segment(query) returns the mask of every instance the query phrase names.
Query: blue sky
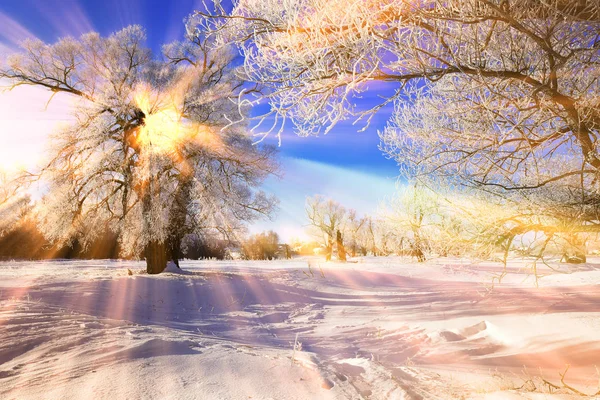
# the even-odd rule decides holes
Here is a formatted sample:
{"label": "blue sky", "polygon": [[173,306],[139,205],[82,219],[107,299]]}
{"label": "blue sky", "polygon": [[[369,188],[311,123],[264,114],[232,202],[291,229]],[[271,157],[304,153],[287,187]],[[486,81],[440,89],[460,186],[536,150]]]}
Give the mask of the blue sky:
{"label": "blue sky", "polygon": [[[282,198],[282,210],[274,221],[264,221],[252,226],[253,231],[269,228],[279,229],[289,232],[302,229],[304,214],[304,198],[318,193],[331,196],[363,213],[375,210],[382,199],[393,194],[398,169],[394,161],[386,159],[378,148],[379,140],[377,131],[385,126],[390,112],[383,111],[374,118],[370,127],[364,132],[357,132],[362,126],[354,126],[349,122],[342,123],[325,136],[304,138],[296,136],[289,130],[284,132],[280,153],[285,175],[284,180],[270,179],[264,187]],[[196,0],[101,0],[1,0],[0,5],[0,58],[16,46],[17,42],[29,36],[35,36],[46,42],[52,42],[61,37],[69,35],[74,36],[93,30],[105,35],[131,24],[140,24],[147,30],[148,46],[157,54],[163,44],[182,38],[184,31],[183,19],[194,10],[201,7],[201,2]],[[14,115],[20,115],[23,122],[31,122],[27,114],[18,109],[18,101],[0,98],[0,106],[5,108],[4,114],[0,109],[0,148],[10,146],[9,140],[14,142],[14,136],[9,137],[7,119],[13,119],[11,127],[17,126]],[[381,93],[381,89],[366,92],[360,102],[366,107],[377,100],[376,96]],[[55,119],[48,110],[43,116],[37,114],[36,118],[51,120]],[[276,143],[276,137],[268,137],[267,142]],[[292,234],[281,232],[284,238],[289,239]],[[30,139],[36,141],[37,147],[42,148],[38,139]]]}

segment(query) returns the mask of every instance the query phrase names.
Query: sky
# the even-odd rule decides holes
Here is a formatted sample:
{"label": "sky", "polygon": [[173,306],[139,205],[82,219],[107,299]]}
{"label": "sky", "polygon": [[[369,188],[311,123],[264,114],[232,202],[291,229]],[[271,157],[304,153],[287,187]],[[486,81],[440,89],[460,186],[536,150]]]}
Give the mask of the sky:
{"label": "sky", "polygon": [[[380,202],[392,196],[395,191],[398,169],[395,161],[386,159],[378,148],[379,140],[377,132],[386,125],[390,109],[378,113],[366,131],[358,132],[362,125],[355,126],[348,122],[341,123],[324,137],[298,137],[290,130],[284,131],[279,152],[284,178],[269,178],[263,188],[280,198],[280,212],[271,220],[259,221],[251,226],[252,233],[270,229],[277,231],[283,240],[304,236],[306,221],[304,207],[306,197],[321,194],[333,198],[348,207],[354,208],[361,214],[375,212]],[[38,38],[50,44],[63,36],[77,36],[94,30],[104,36],[131,24],[139,24],[146,29],[148,46],[158,55],[163,44],[183,38],[184,29],[183,19],[201,6],[201,0],[0,0],[0,63],[9,54],[18,49],[18,43],[27,38]],[[50,94],[37,88],[23,87],[0,95],[0,168],[10,169],[16,166],[31,168],[44,157],[48,135],[70,119],[72,100],[66,96],[57,96],[47,105]],[[366,106],[375,101],[382,88],[375,87],[365,93],[361,102]],[[271,136],[266,139],[267,143],[277,144],[277,137]]]}

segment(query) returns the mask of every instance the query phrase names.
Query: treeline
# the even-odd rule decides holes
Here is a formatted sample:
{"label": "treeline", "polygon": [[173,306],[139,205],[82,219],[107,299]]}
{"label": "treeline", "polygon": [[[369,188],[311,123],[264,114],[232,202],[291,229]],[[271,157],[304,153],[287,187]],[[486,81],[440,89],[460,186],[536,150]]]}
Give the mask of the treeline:
{"label": "treeline", "polygon": [[315,252],[324,255],[328,262],[335,255],[339,261],[346,261],[348,256],[352,257],[369,255],[382,256],[397,254],[406,255],[416,255],[419,259],[423,258],[423,252],[420,240],[404,230],[400,231],[397,227],[392,227],[385,217],[377,215],[369,215],[359,216],[355,210],[346,207],[335,200],[318,195],[306,199],[306,212],[309,225],[309,230],[321,245]]}
{"label": "treeline", "polygon": [[348,256],[375,256],[398,255],[411,256],[421,263],[431,257],[444,257],[449,256],[506,261],[511,254],[542,259],[547,256],[560,257],[564,262],[575,263],[586,262],[587,247],[597,242],[597,233],[590,229],[583,231],[576,226],[572,227],[563,219],[535,213],[529,215],[519,214],[517,207],[498,206],[484,197],[470,193],[444,192],[440,187],[436,192],[422,185],[412,184],[400,189],[393,198],[385,202],[371,215],[358,216],[355,210],[349,209],[332,199],[318,195],[307,199],[306,211],[311,231],[321,244],[321,251],[329,261],[335,255],[339,261],[345,261]]}
{"label": "treeline", "polygon": [[[72,259],[101,259],[132,258],[122,256],[119,234],[108,231],[98,234],[98,238],[90,244],[84,246],[76,240],[67,244],[53,244],[46,239],[35,223],[27,219],[18,223],[0,237],[0,260],[10,260],[14,259],[23,260]],[[204,259],[225,259],[229,257],[232,245],[229,241],[215,238],[201,238],[195,234],[186,236],[182,245],[182,254],[184,258],[193,260]]]}
{"label": "treeline", "polygon": [[241,250],[241,258],[248,260],[264,260],[285,259],[289,259],[298,253],[293,251],[292,246],[286,243],[281,243],[278,234],[273,231],[268,231],[253,235],[248,239],[242,243]]}
{"label": "treeline", "polygon": [[[119,234],[108,230],[98,234],[96,239],[89,244],[84,245],[76,240],[70,243],[54,244],[47,240],[32,219],[28,217],[25,208],[23,218],[12,221],[11,225],[0,234],[0,260],[13,260],[82,259],[111,259],[124,258],[119,241]],[[203,237],[197,234],[189,234],[182,240],[181,254],[184,259],[194,260],[211,259],[220,260],[238,258],[249,260],[269,260],[290,258],[294,254],[290,245],[279,243],[279,236],[273,231],[259,233],[239,240],[228,240],[211,236]]]}
{"label": "treeline", "polygon": [[75,241],[69,244],[52,244],[47,240],[37,227],[35,223],[30,220],[26,220],[21,222],[0,237],[0,259],[42,260],[45,259],[101,259],[118,258],[120,249],[116,235],[109,232],[103,234],[89,246],[84,247],[79,242]]}

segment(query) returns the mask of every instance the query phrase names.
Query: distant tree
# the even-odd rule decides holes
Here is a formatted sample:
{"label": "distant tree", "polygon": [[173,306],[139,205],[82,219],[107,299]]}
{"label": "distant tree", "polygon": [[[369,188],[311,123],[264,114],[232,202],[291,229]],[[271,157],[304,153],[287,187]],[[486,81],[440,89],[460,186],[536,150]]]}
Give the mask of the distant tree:
{"label": "distant tree", "polygon": [[285,243],[281,245],[281,248],[283,256],[286,259],[291,259],[292,257],[293,252],[292,249],[290,245],[286,243]]}
{"label": "distant tree", "polygon": [[379,217],[372,220],[370,229],[372,230],[373,244],[373,249],[372,251],[374,255],[385,256],[397,253],[403,249],[403,232],[398,230],[398,227],[385,218]]}
{"label": "distant tree", "polygon": [[224,240],[216,236],[192,234],[188,234],[184,238],[182,242],[181,252],[184,258],[195,260],[202,259],[213,259],[224,260],[228,255],[228,247],[232,244],[228,240]]}
{"label": "distant tree", "polygon": [[145,33],[139,26],[130,26],[105,38],[96,33],[85,34],[79,40],[68,37],[50,45],[37,40],[24,41],[22,53],[9,57],[8,66],[0,70],[0,78],[7,80],[11,86],[30,85],[45,88],[54,95],[64,93],[79,98],[75,123],[55,133],[51,139],[51,161],[33,178],[42,179],[48,187],[38,212],[40,226],[45,236],[53,242],[90,244],[103,229],[117,232],[124,254],[145,256],[148,273],[161,273],[169,257],[177,262],[181,254],[181,242],[186,233],[209,231],[232,235],[242,228],[241,222],[254,219],[273,210],[276,201],[256,189],[263,179],[277,169],[272,148],[254,146],[243,125],[229,126],[243,108],[232,102],[242,90],[243,82],[235,74],[232,65],[234,54],[229,48],[213,49],[211,39],[197,30],[184,41],[171,44],[163,48],[166,61],[153,61],[150,50],[144,47]]}
{"label": "distant tree", "polygon": [[399,249],[402,254],[411,254],[420,262],[425,261],[429,255],[446,256],[450,255],[467,256],[489,259],[497,252],[510,247],[515,236],[524,232],[510,235],[510,242],[500,238],[515,227],[512,217],[516,211],[510,207],[499,207],[489,201],[489,196],[481,196],[478,192],[468,191],[444,191],[444,188],[438,187],[436,192],[418,183],[412,183],[400,189],[400,191],[379,211],[388,226],[387,230],[395,233]]}
{"label": "distant tree", "polygon": [[331,199],[328,199],[320,195],[307,198],[306,203],[306,211],[310,226],[314,228],[322,238],[325,250],[326,261],[330,261],[332,256],[334,243],[338,245],[338,257],[340,252],[345,258],[345,252],[343,244],[343,235],[340,233],[344,231],[347,217],[347,211],[342,205]]}
{"label": "distant tree", "polygon": [[422,187],[415,183],[408,186],[401,190],[398,194],[389,204],[387,210],[383,211],[384,216],[390,223],[393,228],[396,232],[402,232],[404,237],[410,241],[411,253],[420,262],[426,261],[426,248],[428,247],[430,227],[437,218],[439,209],[438,200],[434,193],[426,188]]}
{"label": "distant tree", "polygon": [[364,230],[362,230],[362,234],[360,237],[361,247],[361,251],[364,257],[370,252],[374,256],[378,256],[376,233],[376,223],[371,216],[367,216],[364,226]]}
{"label": "distant tree", "polygon": [[271,260],[276,259],[279,248],[279,237],[274,231],[269,231],[253,235],[253,236],[243,243],[242,247],[243,255],[246,259],[255,260]]}
{"label": "distant tree", "polygon": [[352,257],[355,257],[361,246],[361,240],[362,234],[365,229],[367,218],[365,217],[361,218],[357,216],[356,210],[350,209],[348,211],[346,228],[347,234],[346,232],[347,243],[349,242],[350,253]]}
{"label": "distant tree", "polygon": [[[412,242],[415,217],[414,208],[418,208],[423,217],[419,226],[421,240],[424,239],[426,253],[443,256],[454,255],[502,262],[505,267],[504,273],[494,278],[499,280],[504,276],[509,258],[515,255],[527,256],[531,261],[531,271],[535,277],[539,277],[536,267],[538,261],[543,261],[552,256],[561,256],[565,262],[585,262],[585,242],[592,236],[584,229],[574,228],[568,215],[556,210],[550,211],[543,205],[536,206],[537,200],[525,205],[517,202],[506,202],[499,204],[495,195],[467,189],[434,192],[421,186],[416,189],[424,193],[417,196],[421,201],[413,201],[414,195],[409,193],[416,188],[413,186],[405,189],[402,195],[395,197],[382,214],[393,226],[388,230],[397,232]],[[404,205],[408,201],[410,205],[408,215]]]}
{"label": "distant tree", "polygon": [[556,195],[556,193],[544,195],[542,199],[536,199],[535,194],[532,195],[529,202],[523,203],[510,198],[499,204],[497,197],[489,194],[483,195],[478,192],[469,192],[461,194],[453,194],[449,200],[454,210],[455,217],[461,221],[461,226],[456,237],[463,243],[462,248],[465,253],[473,252],[480,257],[489,258],[499,251],[503,254],[501,258],[505,263],[511,250],[516,247],[520,238],[529,237],[525,246],[529,249],[525,254],[541,260],[549,254],[554,254],[558,251],[566,262],[582,262],[586,260],[584,238],[594,231],[594,226],[579,226],[572,221],[579,217],[566,207],[558,205],[550,208],[545,200]]}
{"label": "distant tree", "polygon": [[468,248],[469,244],[466,239],[466,225],[464,220],[460,218],[460,213],[450,210],[450,205],[446,205],[445,210],[441,212],[435,226],[436,230],[435,236],[430,240],[429,244],[433,251],[441,256],[446,257],[451,255],[458,256],[466,255],[472,252]]}

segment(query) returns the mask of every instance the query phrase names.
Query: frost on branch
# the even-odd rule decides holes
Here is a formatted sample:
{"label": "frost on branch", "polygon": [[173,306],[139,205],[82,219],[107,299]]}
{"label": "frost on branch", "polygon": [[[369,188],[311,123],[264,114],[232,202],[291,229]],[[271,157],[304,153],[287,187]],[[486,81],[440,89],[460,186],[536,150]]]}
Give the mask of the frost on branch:
{"label": "frost on branch", "polygon": [[13,177],[1,170],[0,171],[0,237],[14,228],[17,224],[31,209],[30,200],[30,196],[21,192],[18,184]]}
{"label": "frost on branch", "polygon": [[[600,115],[598,107],[600,88],[600,5],[599,1],[557,0],[544,1],[462,0],[440,1],[369,0],[355,2],[315,0],[266,1],[238,0],[230,13],[218,8],[211,12],[200,10],[194,15],[198,25],[207,27],[225,43],[235,43],[244,56],[244,76],[265,86],[263,93],[271,108],[265,117],[275,114],[281,119],[291,121],[300,135],[324,133],[339,121],[348,118],[368,122],[386,106],[393,103],[394,109],[386,129],[380,133],[383,151],[398,162],[407,176],[460,188],[464,185],[487,193],[499,205],[533,207],[573,230],[599,225]],[[368,106],[355,106],[369,91],[375,92]],[[387,89],[377,94],[378,87]]]}

